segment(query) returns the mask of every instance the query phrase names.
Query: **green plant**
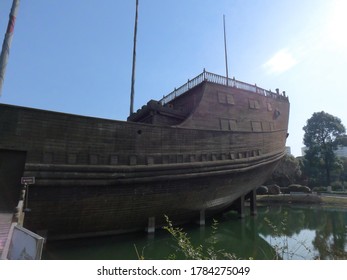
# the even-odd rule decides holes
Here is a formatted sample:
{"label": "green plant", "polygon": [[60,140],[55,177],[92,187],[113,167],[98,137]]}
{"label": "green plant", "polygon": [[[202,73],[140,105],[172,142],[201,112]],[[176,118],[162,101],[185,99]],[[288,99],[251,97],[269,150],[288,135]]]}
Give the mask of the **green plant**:
{"label": "green plant", "polygon": [[145,259],[144,256],[143,252],[144,248],[143,249],[141,255],[139,253],[137,249],[137,247],[135,243],[134,246],[135,250],[138,260],[144,260]]}
{"label": "green plant", "polygon": [[[182,228],[174,227],[168,216],[165,215],[167,226],[162,227],[169,232],[176,242],[178,247],[178,251],[182,253],[186,259],[195,260],[206,260],[229,259],[236,259],[236,256],[234,254],[225,252],[224,250],[217,250],[216,245],[218,242],[217,237],[218,221],[213,219],[212,230],[210,236],[207,240],[208,247],[201,244],[197,246],[194,246],[191,241],[186,232],[184,232]],[[178,257],[174,254],[169,255],[169,259],[175,259]]]}
{"label": "green plant", "polygon": [[326,192],[327,191],[327,187],[321,186],[317,187],[315,187],[311,190],[314,192]]}
{"label": "green plant", "polygon": [[305,156],[306,168],[307,174],[309,174],[311,178],[315,177],[319,174],[325,174],[325,186],[331,186],[331,180],[334,176],[334,172],[340,173],[343,166],[334,153],[339,145],[344,142],[346,130],[340,119],[323,111],[314,113],[311,118],[307,120],[307,124],[302,128],[305,132],[304,137],[304,143],[307,148]]}
{"label": "green plant", "polygon": [[[306,244],[305,240],[299,240],[293,237],[288,236],[286,233],[288,225],[288,214],[286,211],[283,215],[283,218],[279,226],[274,225],[266,216],[264,219],[265,223],[270,227],[273,233],[273,237],[270,240],[270,245],[274,248],[275,252],[273,259],[277,260],[282,259],[299,259],[304,257],[297,252],[302,249],[306,250],[310,254],[312,255],[312,259],[318,259],[313,254],[310,248]],[[295,246],[289,246],[290,243],[295,244]]]}
{"label": "green plant", "polygon": [[[211,227],[211,231],[209,235],[205,240],[204,244],[194,245],[186,232],[182,228],[174,227],[168,216],[165,215],[167,225],[162,228],[170,233],[175,242],[176,248],[176,252],[169,255],[167,259],[175,260],[184,258],[190,260],[212,260],[223,259],[234,260],[238,259],[234,253],[225,252],[223,249],[218,249],[218,221],[214,219]],[[289,226],[288,225],[288,213],[284,212],[280,225],[276,225],[267,217],[263,218],[265,223],[270,229],[271,235],[269,242],[273,249],[272,259],[276,260],[285,259],[303,259],[307,258],[307,255],[311,255],[310,259],[316,259],[318,258],[306,244],[306,240],[300,240],[287,234]],[[140,261],[144,259],[143,249],[141,256],[134,244],[137,257]],[[306,257],[303,256],[303,250],[307,251]]]}

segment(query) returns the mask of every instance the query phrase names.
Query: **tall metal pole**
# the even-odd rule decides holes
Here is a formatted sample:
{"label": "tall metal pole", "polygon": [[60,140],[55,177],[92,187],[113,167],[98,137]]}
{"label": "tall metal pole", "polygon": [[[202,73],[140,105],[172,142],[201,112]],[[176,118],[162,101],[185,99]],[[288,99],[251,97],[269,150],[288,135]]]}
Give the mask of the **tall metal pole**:
{"label": "tall metal pole", "polygon": [[226,35],[225,20],[225,15],[223,15],[223,19],[224,33],[224,40],[225,56],[226,71],[226,75],[227,81],[226,83],[227,87],[229,83],[228,79],[229,81],[228,74],[228,67],[227,52],[227,48]]}
{"label": "tall metal pole", "polygon": [[138,12],[138,0],[136,0],[136,8],[135,19],[134,36],[133,55],[132,71],[131,88],[130,108],[130,114],[134,113],[133,112],[134,98],[135,91],[134,89],[135,83],[135,74],[136,56],[136,48],[137,30]]}
{"label": "tall metal pole", "polygon": [[13,0],[11,11],[9,16],[9,20],[8,24],[7,29],[3,43],[2,50],[0,56],[0,97],[2,93],[2,89],[4,81],[5,72],[8,60],[10,49],[11,44],[14,30],[15,22],[19,5],[20,0]]}

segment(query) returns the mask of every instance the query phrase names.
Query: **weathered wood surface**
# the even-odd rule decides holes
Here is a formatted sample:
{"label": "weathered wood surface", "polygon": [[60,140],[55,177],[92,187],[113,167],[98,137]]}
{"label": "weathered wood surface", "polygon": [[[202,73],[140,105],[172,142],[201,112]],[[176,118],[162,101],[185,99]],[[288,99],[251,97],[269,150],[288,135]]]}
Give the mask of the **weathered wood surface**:
{"label": "weathered wood surface", "polygon": [[31,210],[25,217],[25,226],[32,231],[46,232],[49,237],[60,234],[72,235],[123,232],[148,227],[148,221],[154,217],[156,225],[161,226],[164,213],[178,223],[197,219],[203,210],[207,215],[226,210],[239,197],[247,194],[265,181],[283,155],[287,134],[289,111],[289,102],[284,96],[263,94],[237,87],[229,87],[205,81],[164,106],[152,102],[137,113],[138,119],[127,122],[93,118],[0,104],[0,149],[26,152],[25,176],[34,176],[37,182],[29,187],[28,206]]}
{"label": "weathered wood surface", "polygon": [[7,239],[10,229],[12,221],[13,214],[11,213],[0,213],[0,257],[4,249]]}

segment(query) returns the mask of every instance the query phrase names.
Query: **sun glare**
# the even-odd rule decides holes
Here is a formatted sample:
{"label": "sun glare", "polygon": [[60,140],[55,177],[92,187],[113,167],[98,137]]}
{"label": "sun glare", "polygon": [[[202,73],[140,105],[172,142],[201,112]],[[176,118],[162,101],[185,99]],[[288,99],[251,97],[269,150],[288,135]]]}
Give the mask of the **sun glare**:
{"label": "sun glare", "polygon": [[298,63],[291,53],[288,49],[282,49],[275,54],[263,65],[267,70],[270,74],[271,73],[279,74],[288,70]]}
{"label": "sun glare", "polygon": [[346,26],[347,28],[347,1],[343,0],[336,0],[331,2],[333,6],[330,14],[328,18],[326,34],[328,40],[327,44],[328,43],[333,50],[346,51],[347,45]]}

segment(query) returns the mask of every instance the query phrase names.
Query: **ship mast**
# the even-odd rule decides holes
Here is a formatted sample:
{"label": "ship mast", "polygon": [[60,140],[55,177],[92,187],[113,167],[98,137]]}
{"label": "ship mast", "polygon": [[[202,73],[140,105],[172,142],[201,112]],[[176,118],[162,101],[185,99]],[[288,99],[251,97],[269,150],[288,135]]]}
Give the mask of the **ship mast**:
{"label": "ship mast", "polygon": [[15,22],[19,5],[20,0],[13,0],[11,11],[9,16],[9,20],[8,24],[7,29],[3,43],[2,50],[0,56],[0,97],[2,93],[2,89],[4,81],[5,72],[8,60],[10,49],[11,44],[14,30]]}
{"label": "ship mast", "polygon": [[225,21],[225,15],[223,15],[223,19],[224,35],[224,41],[225,57],[226,73],[226,78],[227,78],[226,83],[227,87],[229,83],[228,72],[228,67],[227,50],[226,34]]}
{"label": "ship mast", "polygon": [[136,47],[137,31],[138,13],[138,0],[136,0],[136,7],[135,20],[134,33],[134,37],[133,54],[132,73],[131,84],[131,88],[130,107],[130,116],[133,112],[134,98],[135,91],[134,89],[135,83],[135,73],[136,55]]}

